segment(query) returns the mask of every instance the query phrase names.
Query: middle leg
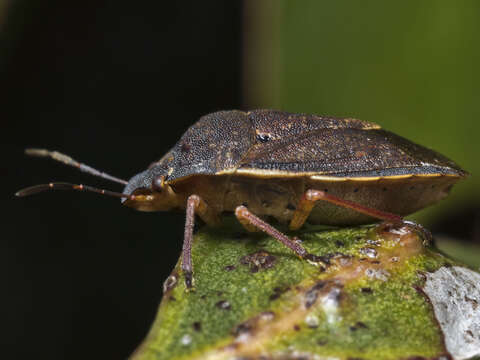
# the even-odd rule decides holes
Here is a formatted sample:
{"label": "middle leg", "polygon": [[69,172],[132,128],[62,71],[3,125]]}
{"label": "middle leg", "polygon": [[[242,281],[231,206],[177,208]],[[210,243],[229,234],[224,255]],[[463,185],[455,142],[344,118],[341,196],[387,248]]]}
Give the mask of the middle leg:
{"label": "middle leg", "polygon": [[249,231],[253,231],[257,229],[266,233],[276,239],[289,248],[299,257],[315,264],[320,264],[325,267],[325,262],[320,257],[307,252],[305,248],[297,242],[291,239],[287,236],[249,211],[244,205],[236,207],[235,215],[241,224]]}

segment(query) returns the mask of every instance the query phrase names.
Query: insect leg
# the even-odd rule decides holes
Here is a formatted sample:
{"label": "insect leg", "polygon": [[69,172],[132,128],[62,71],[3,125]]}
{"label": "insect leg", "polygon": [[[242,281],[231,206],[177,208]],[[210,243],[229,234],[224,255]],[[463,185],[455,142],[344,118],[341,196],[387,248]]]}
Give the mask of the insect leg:
{"label": "insect leg", "polygon": [[420,225],[409,221],[404,220],[401,216],[387,212],[364,206],[360,204],[331,195],[319,190],[308,189],[300,201],[294,213],[289,226],[291,230],[297,230],[304,224],[311,212],[316,201],[322,200],[347,208],[349,208],[356,211],[387,222],[396,225],[405,225],[411,228],[418,233],[421,233],[425,243],[429,243],[432,238],[431,233],[426,229]]}
{"label": "insect leg", "polygon": [[193,288],[193,277],[192,248],[195,213],[196,214],[209,225],[215,225],[219,223],[218,215],[197,195],[190,195],[187,200],[185,229],[182,253],[182,270],[185,276],[185,282],[187,290]]}
{"label": "insect leg", "polygon": [[315,264],[316,265],[319,263],[325,266],[325,264],[321,257],[309,253],[299,243],[292,240],[269,224],[265,222],[250,212],[244,205],[236,207],[235,214],[240,223],[249,231],[254,231],[259,230],[264,232],[276,239],[289,248],[299,257]]}
{"label": "insect leg", "polygon": [[376,218],[398,224],[403,223],[403,218],[398,215],[367,207],[357,203],[336,197],[320,190],[308,189],[300,201],[294,213],[289,226],[291,230],[297,230],[304,224],[311,212],[316,201],[323,200],[343,207],[352,209],[356,211],[370,216]]}

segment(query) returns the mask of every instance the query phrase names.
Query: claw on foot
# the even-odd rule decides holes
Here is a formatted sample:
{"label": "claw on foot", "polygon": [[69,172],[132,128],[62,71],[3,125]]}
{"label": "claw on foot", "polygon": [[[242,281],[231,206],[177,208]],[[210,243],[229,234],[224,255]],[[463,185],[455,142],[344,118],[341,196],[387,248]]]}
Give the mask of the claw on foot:
{"label": "claw on foot", "polygon": [[394,231],[402,227],[407,227],[409,230],[414,232],[422,238],[424,247],[431,244],[433,239],[431,232],[427,229],[421,225],[412,221],[407,220],[403,220],[399,223],[384,222],[379,224],[378,228],[382,231]]}
{"label": "claw on foot", "polygon": [[327,267],[328,263],[328,259],[323,258],[325,257],[315,255],[310,253],[308,253],[304,255],[303,258],[305,260],[309,263],[315,266],[320,267],[324,270]]}
{"label": "claw on foot", "polygon": [[410,228],[418,234],[419,234],[422,239],[423,239],[423,245],[427,246],[431,244],[433,240],[433,237],[430,231],[421,225],[412,221],[405,220],[404,219],[403,224]]}
{"label": "claw on foot", "polygon": [[189,271],[186,271],[184,272],[185,280],[186,291],[194,291],[194,282],[193,273]]}

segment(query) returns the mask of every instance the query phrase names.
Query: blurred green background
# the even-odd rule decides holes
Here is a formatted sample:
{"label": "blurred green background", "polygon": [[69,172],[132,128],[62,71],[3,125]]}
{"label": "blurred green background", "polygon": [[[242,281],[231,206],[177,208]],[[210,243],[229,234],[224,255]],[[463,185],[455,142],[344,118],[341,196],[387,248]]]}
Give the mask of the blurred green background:
{"label": "blurred green background", "polygon": [[[447,155],[473,175],[456,185],[450,196],[439,204],[410,217],[452,237],[462,237],[480,244],[479,231],[480,178],[474,175],[479,174],[480,96],[479,44],[480,26],[480,2],[471,0],[461,1],[446,1],[442,0],[389,2],[379,0],[371,1],[323,1],[307,0],[255,1],[246,2],[245,21],[245,61],[243,90],[247,107],[277,108],[288,111],[352,117],[375,122],[385,128]],[[480,265],[480,250],[473,259],[471,263]],[[465,229],[451,229],[461,226]]]}

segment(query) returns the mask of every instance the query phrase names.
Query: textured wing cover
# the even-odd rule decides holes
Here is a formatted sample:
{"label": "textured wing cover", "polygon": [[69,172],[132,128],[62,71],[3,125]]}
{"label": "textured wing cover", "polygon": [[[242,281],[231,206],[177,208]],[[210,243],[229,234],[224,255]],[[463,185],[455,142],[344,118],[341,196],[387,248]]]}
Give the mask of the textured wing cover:
{"label": "textured wing cover", "polygon": [[376,124],[354,119],[324,117],[302,114],[294,114],[270,110],[257,110],[246,113],[241,111],[222,111],[204,116],[198,122],[188,129],[176,145],[158,162],[153,164],[150,169],[168,173],[169,181],[195,174],[215,174],[221,172],[233,172],[236,168],[253,172],[263,170],[297,173],[312,172],[319,175],[338,176],[382,176],[418,173],[423,174],[439,173],[461,175],[465,174],[456,164],[443,156],[394,134],[383,130]]}
{"label": "textured wing cover", "polygon": [[457,165],[442,155],[411,142],[392,133],[382,130],[336,129],[324,129],[315,131],[299,136],[293,142],[288,139],[276,141],[256,147],[248,155],[244,160],[240,168],[248,169],[277,170],[291,172],[314,172],[319,175],[342,176],[381,176],[411,174],[432,174],[436,173],[462,175],[462,171]]}
{"label": "textured wing cover", "polygon": [[270,110],[256,110],[248,113],[248,117],[252,124],[258,138],[260,139],[262,135],[266,135],[272,140],[287,140],[289,137],[292,142],[300,135],[304,135],[315,130],[326,129],[344,129],[348,128],[368,130],[369,129],[381,129],[377,124],[351,118],[344,118],[322,117],[314,115],[302,114],[294,114],[285,112]]}
{"label": "textured wing cover", "polygon": [[378,125],[354,119],[321,118],[317,116],[266,111],[260,111],[249,114],[257,135],[263,139],[262,143],[257,142],[242,161],[240,169],[264,170],[294,172],[313,172],[319,175],[340,176],[381,176],[411,174],[443,174],[466,175],[461,168],[449,159],[440,154],[387,131],[380,129]]}

